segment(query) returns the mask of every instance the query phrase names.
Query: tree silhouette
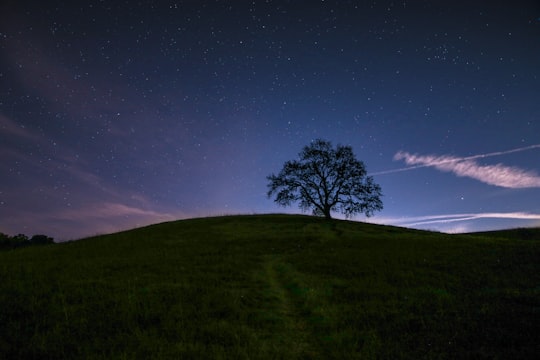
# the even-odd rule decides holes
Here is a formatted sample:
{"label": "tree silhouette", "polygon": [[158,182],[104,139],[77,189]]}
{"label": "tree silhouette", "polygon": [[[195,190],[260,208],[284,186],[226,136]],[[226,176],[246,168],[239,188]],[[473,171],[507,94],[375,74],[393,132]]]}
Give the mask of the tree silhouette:
{"label": "tree silhouette", "polygon": [[339,211],[348,218],[359,213],[364,213],[369,217],[376,211],[382,210],[381,189],[379,185],[374,183],[372,177],[368,176],[363,162],[356,159],[350,146],[338,145],[335,150],[329,141],[319,139],[312,142],[309,146],[305,146],[299,154],[300,159],[286,162],[278,175],[271,174],[267,176],[268,184],[268,197],[276,196],[274,201],[282,206],[288,206],[297,201],[302,210],[312,209],[313,214],[323,216],[330,220],[332,211]]}
{"label": "tree silhouette", "polygon": [[10,238],[9,236],[5,234],[0,232],[0,249],[6,248],[10,247],[11,243],[10,242]]}
{"label": "tree silhouette", "polygon": [[3,233],[0,233],[0,250],[8,250],[26,247],[28,246],[39,245],[54,244],[54,239],[45,235],[40,234],[32,236],[32,238],[28,238],[25,234],[19,234],[11,237]]}
{"label": "tree silhouette", "polygon": [[31,239],[30,238],[30,243],[33,245],[37,245],[52,244],[54,243],[54,239],[51,237],[46,236],[46,235],[39,234],[37,235],[33,235]]}
{"label": "tree silhouette", "polygon": [[26,246],[30,244],[28,236],[25,236],[27,235],[21,233],[11,237],[11,241],[14,247],[19,247]]}

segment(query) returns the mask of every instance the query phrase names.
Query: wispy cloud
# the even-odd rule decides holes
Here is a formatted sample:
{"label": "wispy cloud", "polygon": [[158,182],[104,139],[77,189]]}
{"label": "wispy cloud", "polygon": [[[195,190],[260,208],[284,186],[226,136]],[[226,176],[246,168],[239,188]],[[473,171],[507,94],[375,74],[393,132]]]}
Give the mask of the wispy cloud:
{"label": "wispy cloud", "polygon": [[101,218],[108,219],[124,217],[125,218],[138,218],[147,219],[153,221],[164,221],[176,219],[177,217],[172,214],[166,212],[162,212],[141,208],[120,203],[101,203],[83,208],[60,212],[53,215],[57,219],[76,221],[82,220],[86,220],[94,218]]}
{"label": "wispy cloud", "polygon": [[[502,219],[532,221],[540,221],[540,214],[525,212],[486,212],[484,213],[466,213],[450,214],[432,215],[405,217],[383,218],[372,219],[371,222],[382,224],[388,224],[398,226],[410,227],[414,228],[417,227],[434,226],[436,229],[440,227],[435,225],[440,225],[445,229],[444,225],[465,223],[481,219]],[[468,226],[463,225],[453,226],[452,231],[444,230],[447,232],[465,232],[471,230]],[[462,229],[462,231],[455,230],[457,229]]]}
{"label": "wispy cloud", "polygon": [[6,135],[12,137],[22,138],[27,140],[34,141],[38,140],[39,136],[32,131],[18,124],[14,121],[4,115],[0,114],[0,134]]}
{"label": "wispy cloud", "polygon": [[508,212],[504,213],[494,212],[488,212],[486,213],[471,213],[455,214],[437,215],[414,217],[399,220],[402,225],[414,227],[415,226],[432,224],[443,223],[449,223],[474,220],[479,219],[485,219],[492,218],[503,219],[526,220],[540,220],[540,214],[537,214],[525,212]]}
{"label": "wispy cloud", "polygon": [[535,188],[540,187],[540,176],[535,172],[501,164],[491,165],[480,165],[474,160],[478,159],[508,154],[533,149],[540,148],[540,144],[505,151],[482,154],[466,157],[458,157],[445,155],[441,156],[431,155],[419,155],[401,151],[394,156],[394,160],[403,160],[409,167],[405,168],[376,173],[375,175],[379,175],[391,173],[411,170],[424,167],[433,167],[439,170],[447,172],[451,172],[461,177],[469,177],[488,184],[508,188]]}
{"label": "wispy cloud", "polygon": [[[61,241],[99,234],[110,233],[151,224],[193,217],[193,215],[173,209],[155,208],[120,202],[105,202],[98,201],[79,207],[75,206],[69,209],[53,209],[47,212],[31,211],[20,211],[2,218],[2,231],[14,234],[20,232],[31,234],[42,233],[52,236],[57,240]],[[25,219],[26,226],[21,228],[20,223],[21,218]]]}

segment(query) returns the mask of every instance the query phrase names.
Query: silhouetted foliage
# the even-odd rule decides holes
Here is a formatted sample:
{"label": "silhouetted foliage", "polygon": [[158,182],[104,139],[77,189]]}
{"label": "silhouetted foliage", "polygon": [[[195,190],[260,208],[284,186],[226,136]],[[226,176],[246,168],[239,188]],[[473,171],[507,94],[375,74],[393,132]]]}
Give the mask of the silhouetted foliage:
{"label": "silhouetted foliage", "polygon": [[326,217],[330,220],[332,211],[339,211],[348,218],[359,213],[364,213],[369,216],[383,208],[381,197],[381,189],[379,185],[375,184],[372,177],[368,176],[363,162],[356,159],[350,146],[338,145],[335,150],[330,142],[319,139],[312,142],[309,146],[305,146],[299,155],[300,160],[287,161],[278,175],[271,174],[267,177],[269,181],[267,194],[269,198],[275,194],[275,202],[283,206],[288,206],[297,201],[302,210],[312,209],[313,214]]}
{"label": "silhouetted foliage", "polygon": [[20,234],[13,236],[11,239],[11,241],[15,246],[16,247],[29,245],[29,239],[26,235],[22,234]]}
{"label": "silhouetted foliage", "polygon": [[11,237],[5,234],[0,233],[0,250],[7,250],[25,247],[27,246],[38,245],[54,244],[54,239],[45,235],[35,235],[30,238],[23,234],[19,234]]}
{"label": "silhouetted foliage", "polygon": [[40,234],[38,235],[34,235],[30,240],[31,244],[39,245],[50,244],[54,243],[54,239],[45,235]]}
{"label": "silhouetted foliage", "polygon": [[3,233],[0,233],[0,249],[4,249],[3,248],[8,246],[10,242],[10,237],[7,235]]}

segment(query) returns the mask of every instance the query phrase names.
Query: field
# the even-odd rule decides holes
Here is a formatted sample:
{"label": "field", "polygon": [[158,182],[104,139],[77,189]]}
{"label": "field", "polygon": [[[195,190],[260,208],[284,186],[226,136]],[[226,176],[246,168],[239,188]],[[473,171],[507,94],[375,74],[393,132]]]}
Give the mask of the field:
{"label": "field", "polygon": [[517,231],[498,236],[491,234],[451,235],[360,223],[290,215],[257,215],[194,219],[167,223],[67,243],[20,249],[0,253],[0,359],[389,359],[534,359],[540,352],[540,238],[534,235],[522,240]]}

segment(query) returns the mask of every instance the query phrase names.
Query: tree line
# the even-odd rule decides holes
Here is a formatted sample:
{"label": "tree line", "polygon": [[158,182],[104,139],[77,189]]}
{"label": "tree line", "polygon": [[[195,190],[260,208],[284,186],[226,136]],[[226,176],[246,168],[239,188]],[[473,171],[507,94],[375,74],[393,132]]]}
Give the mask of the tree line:
{"label": "tree line", "polygon": [[24,234],[20,234],[12,236],[0,233],[0,250],[8,250],[30,246],[40,245],[53,244],[54,240],[53,238],[42,234],[34,235],[30,238]]}

